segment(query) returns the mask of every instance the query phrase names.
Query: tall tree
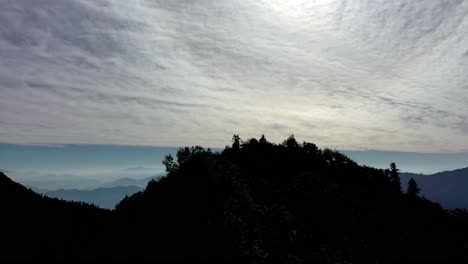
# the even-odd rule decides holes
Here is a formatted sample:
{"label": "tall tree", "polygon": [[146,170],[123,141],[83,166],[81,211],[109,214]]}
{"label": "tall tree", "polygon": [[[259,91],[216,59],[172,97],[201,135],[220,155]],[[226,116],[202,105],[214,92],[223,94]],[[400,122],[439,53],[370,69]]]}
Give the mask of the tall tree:
{"label": "tall tree", "polygon": [[411,197],[417,197],[420,191],[420,190],[416,182],[412,177],[408,182],[407,195]]}
{"label": "tall tree", "polygon": [[399,171],[396,167],[396,165],[393,161],[390,165],[390,170],[389,175],[391,183],[393,187],[396,191],[401,192],[402,190],[401,183],[398,171]]}
{"label": "tall tree", "polygon": [[233,135],[232,142],[233,140],[232,148],[235,149],[240,149],[241,141],[240,137],[238,136],[240,135]]}

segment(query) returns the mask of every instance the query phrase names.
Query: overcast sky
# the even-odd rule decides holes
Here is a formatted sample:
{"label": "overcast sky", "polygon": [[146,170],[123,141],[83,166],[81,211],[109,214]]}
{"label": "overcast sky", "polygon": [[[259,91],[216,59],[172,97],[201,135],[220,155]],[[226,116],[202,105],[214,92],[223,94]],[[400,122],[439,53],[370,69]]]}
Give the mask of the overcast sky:
{"label": "overcast sky", "polygon": [[277,142],[294,133],[297,138],[340,149],[370,149],[429,152],[468,151],[468,1],[459,0],[315,0],[181,0],[177,1],[161,0],[2,0],[0,11],[0,143],[161,145],[165,146],[198,145],[221,147],[229,144],[233,132],[244,138],[266,134],[267,138]]}

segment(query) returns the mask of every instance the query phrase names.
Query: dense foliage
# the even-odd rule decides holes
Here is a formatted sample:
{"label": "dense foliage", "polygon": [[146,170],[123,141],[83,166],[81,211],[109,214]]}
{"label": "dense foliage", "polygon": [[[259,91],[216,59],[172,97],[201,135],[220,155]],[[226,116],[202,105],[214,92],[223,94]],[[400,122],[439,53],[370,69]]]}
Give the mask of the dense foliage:
{"label": "dense foliage", "polygon": [[[92,258],[135,260],[213,260],[241,263],[356,263],[451,262],[468,261],[468,216],[463,210],[449,211],[417,195],[418,188],[416,182],[412,182],[408,194],[402,192],[396,165],[392,163],[389,171],[360,166],[341,153],[328,149],[320,149],[312,143],[298,143],[292,136],[279,145],[270,143],[263,137],[242,142],[238,136],[234,136],[232,146],[227,147],[220,153],[198,147],[180,148],[175,159],[168,155],[164,162],[168,176],[149,183],[146,189],[122,200],[113,211],[101,210],[84,204],[70,203],[41,197],[27,190],[3,192],[13,188],[0,181],[0,204],[3,215],[11,213],[9,224],[12,231],[8,235],[14,242],[31,241],[27,246],[12,243],[9,247],[15,255],[6,252],[2,257],[37,258],[53,256],[60,258]],[[20,224],[14,219],[29,217]],[[28,222],[27,232],[23,225]]]}

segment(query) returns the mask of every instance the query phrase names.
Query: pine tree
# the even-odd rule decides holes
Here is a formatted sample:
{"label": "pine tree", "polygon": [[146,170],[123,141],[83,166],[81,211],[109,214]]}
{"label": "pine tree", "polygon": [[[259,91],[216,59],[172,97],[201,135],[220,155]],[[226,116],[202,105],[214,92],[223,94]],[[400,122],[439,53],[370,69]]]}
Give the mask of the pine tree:
{"label": "pine tree", "polygon": [[408,185],[407,192],[406,192],[408,196],[413,197],[417,197],[420,191],[420,190],[416,182],[413,178],[411,178],[408,183]]}
{"label": "pine tree", "polygon": [[233,135],[232,142],[233,140],[232,148],[237,150],[240,149],[241,141],[240,137],[238,136],[240,135]]}
{"label": "pine tree", "polygon": [[398,168],[397,170],[396,165],[393,161],[390,165],[390,171],[389,175],[391,183],[393,187],[396,191],[401,192],[402,190],[400,178],[398,172]]}

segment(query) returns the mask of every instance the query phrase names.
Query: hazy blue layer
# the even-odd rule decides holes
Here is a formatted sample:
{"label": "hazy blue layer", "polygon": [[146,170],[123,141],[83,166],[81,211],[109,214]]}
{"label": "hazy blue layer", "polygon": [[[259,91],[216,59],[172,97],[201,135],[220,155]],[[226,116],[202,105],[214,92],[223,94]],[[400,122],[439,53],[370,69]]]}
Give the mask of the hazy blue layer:
{"label": "hazy blue layer", "polygon": [[381,151],[341,151],[345,154],[360,164],[380,168],[387,168],[391,162],[395,162],[400,171],[417,173],[430,174],[442,171],[468,167],[468,153],[425,153],[403,152]]}
{"label": "hazy blue layer", "polygon": [[165,172],[161,161],[165,155],[175,153],[178,148],[158,147],[107,146],[99,145],[74,145],[52,146],[29,146],[6,144],[0,144],[0,168],[17,181],[34,187],[47,189],[68,188],[93,188],[103,183],[120,178],[144,178]]}
{"label": "hazy blue layer", "polygon": [[[175,154],[178,148],[159,147],[121,146],[89,145],[32,146],[7,144],[0,144],[0,170],[4,171],[18,182],[37,188],[52,190],[62,188],[75,188],[80,189],[95,188],[107,182],[122,178],[129,178],[140,179],[163,173],[164,169],[162,161],[166,154]],[[431,154],[379,151],[342,151],[349,157],[361,164],[381,168],[386,168],[390,162],[396,162],[401,171],[419,173],[433,173],[446,170],[468,167],[468,153],[443,153]]]}

